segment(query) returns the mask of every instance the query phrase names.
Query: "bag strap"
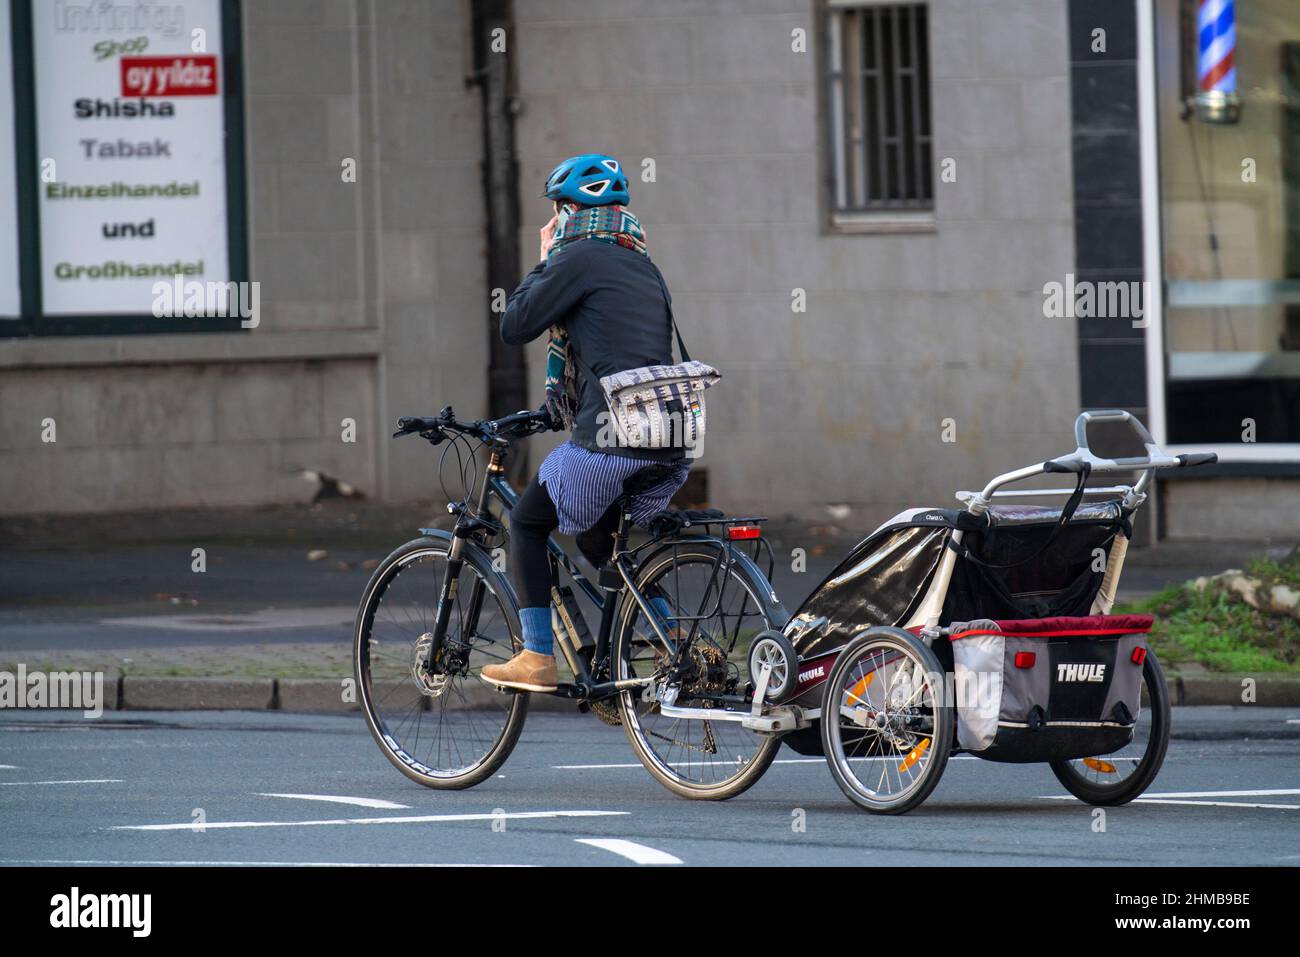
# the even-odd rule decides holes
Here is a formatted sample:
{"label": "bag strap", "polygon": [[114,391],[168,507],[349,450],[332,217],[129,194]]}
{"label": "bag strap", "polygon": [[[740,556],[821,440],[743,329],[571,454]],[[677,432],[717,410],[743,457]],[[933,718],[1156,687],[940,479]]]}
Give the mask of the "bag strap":
{"label": "bag strap", "polygon": [[663,280],[662,276],[657,267],[651,264],[664,295],[671,326],[677,341],[683,363],[691,361],[689,353],[679,330],[676,324],[670,295]]}
{"label": "bag strap", "polygon": [[[965,542],[954,544],[950,538],[946,544],[961,556],[985,568],[994,569],[1008,569],[1017,567],[1036,559],[1046,552],[1057,537],[1064,526],[1069,523],[1082,500],[1085,491],[1084,487],[1090,472],[1090,464],[1085,462],[1080,469],[1075,489],[1063,507],[1061,516],[1054,525],[1047,539],[1039,549],[1026,558],[1011,563],[991,563],[977,557]],[[989,525],[989,531],[993,531],[993,526]]]}

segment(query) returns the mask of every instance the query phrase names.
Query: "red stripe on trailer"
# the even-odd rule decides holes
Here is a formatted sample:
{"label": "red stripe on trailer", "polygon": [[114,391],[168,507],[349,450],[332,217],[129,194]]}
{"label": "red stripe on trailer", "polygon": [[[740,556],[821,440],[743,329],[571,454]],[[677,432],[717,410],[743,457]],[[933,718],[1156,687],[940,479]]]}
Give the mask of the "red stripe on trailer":
{"label": "red stripe on trailer", "polygon": [[950,636],[949,640],[956,640],[968,637],[984,635],[991,635],[1007,637],[1028,638],[1070,637],[1081,636],[1113,636],[1140,633],[1145,629],[1099,629],[1097,630],[1071,630],[1055,632],[1022,632],[995,630],[972,630]]}
{"label": "red stripe on trailer", "polygon": [[1076,630],[1117,629],[1135,631],[1145,631],[1151,628],[1154,618],[1149,615],[1088,615],[1086,616],[1054,616],[1035,619],[1019,619],[997,620],[993,623],[1000,629],[1019,633]]}

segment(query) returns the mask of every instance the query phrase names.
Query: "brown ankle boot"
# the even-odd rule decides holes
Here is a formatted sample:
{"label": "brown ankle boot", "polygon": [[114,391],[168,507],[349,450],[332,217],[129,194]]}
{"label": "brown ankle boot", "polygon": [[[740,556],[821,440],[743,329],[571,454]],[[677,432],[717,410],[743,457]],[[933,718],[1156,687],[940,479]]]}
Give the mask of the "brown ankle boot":
{"label": "brown ankle boot", "polygon": [[507,662],[483,667],[481,673],[484,680],[496,686],[534,692],[547,692],[556,690],[557,672],[555,658],[524,649]]}

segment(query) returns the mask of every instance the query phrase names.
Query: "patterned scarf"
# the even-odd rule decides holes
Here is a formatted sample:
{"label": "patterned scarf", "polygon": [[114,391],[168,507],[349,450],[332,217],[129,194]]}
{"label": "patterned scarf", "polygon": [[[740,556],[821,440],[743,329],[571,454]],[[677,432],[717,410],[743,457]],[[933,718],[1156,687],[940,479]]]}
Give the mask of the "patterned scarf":
{"label": "patterned scarf", "polygon": [[[593,239],[626,247],[647,256],[645,234],[637,217],[618,204],[581,209],[570,215],[560,214],[547,262],[563,247],[578,240]],[[570,353],[568,336],[563,326],[551,326],[548,346],[545,384],[547,409],[556,420],[563,422],[565,429],[573,429],[578,407],[576,370]]]}

